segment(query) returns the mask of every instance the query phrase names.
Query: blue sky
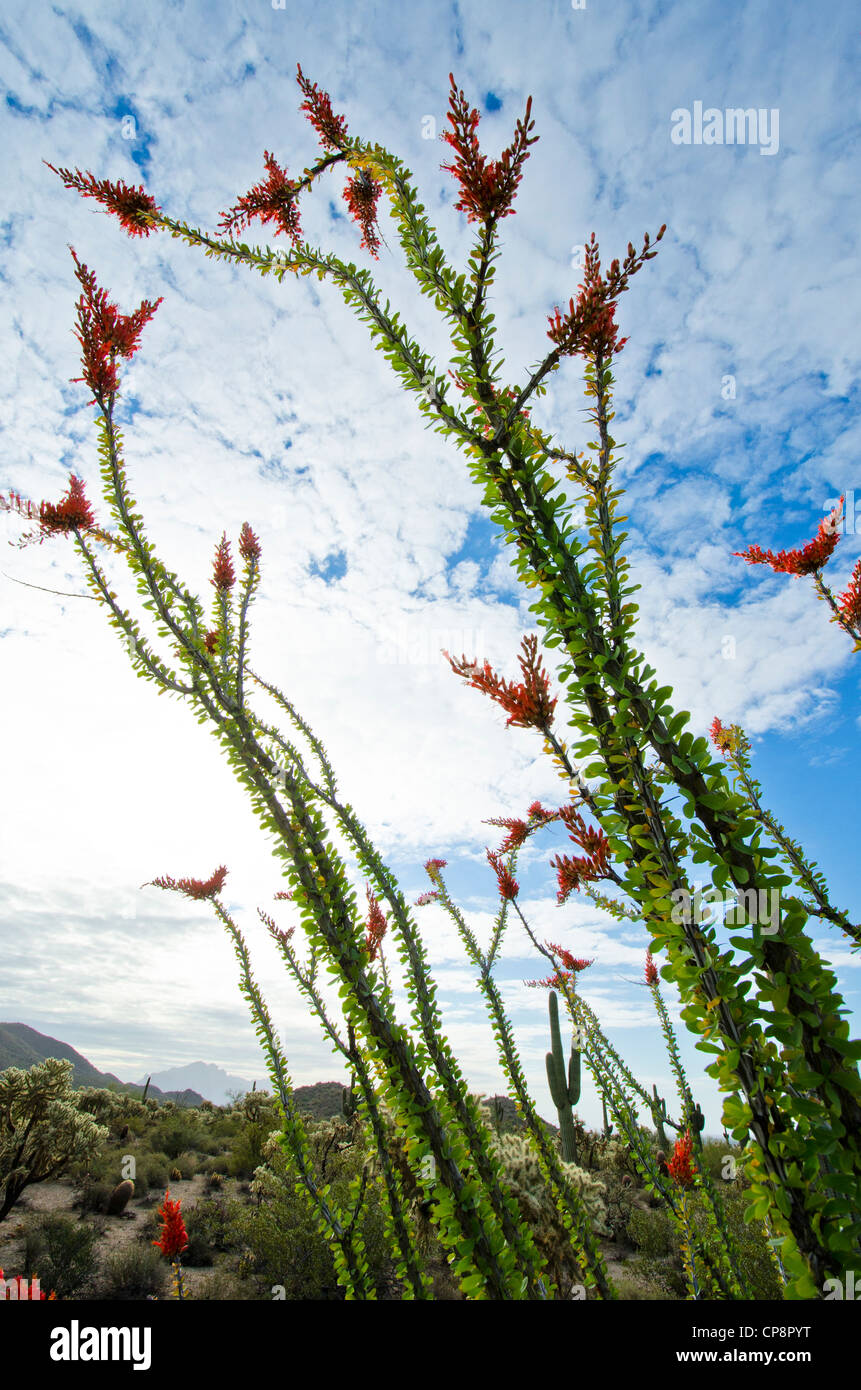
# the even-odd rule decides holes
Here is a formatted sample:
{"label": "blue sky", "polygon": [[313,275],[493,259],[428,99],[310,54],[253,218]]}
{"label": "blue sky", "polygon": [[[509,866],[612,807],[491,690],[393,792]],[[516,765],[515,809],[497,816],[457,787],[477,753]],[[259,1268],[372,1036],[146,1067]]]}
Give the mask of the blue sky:
{"label": "blue sky", "polygon": [[[127,313],[145,297],[165,299],[124,377],[121,413],[134,492],[163,557],[203,594],[216,541],[248,519],[264,543],[264,583],[253,635],[257,667],[286,691],[328,749],[342,788],[411,900],[428,889],[424,860],[447,858],[449,886],[480,933],[495,914],[491,817],[523,815],[533,800],[557,806],[565,789],[531,733],[505,729],[501,710],[453,676],[439,649],[487,660],[511,680],[533,615],[460,453],[430,430],[334,287],[309,279],[278,284],[208,260],[166,237],[131,240],[93,204],[64,189],[42,160],[144,185],[167,212],[206,229],[263,175],[264,148],[294,175],[315,161],[317,137],[298,110],[297,61],[359,137],[380,143],[405,160],[452,264],[464,270],[473,237],[443,164],[450,70],[481,113],[482,150],[498,157],[532,94],[536,135],[512,216],[504,222],[493,309],[511,383],[547,352],[547,316],[578,291],[578,249],[594,230],[605,263],[668,223],[658,254],[632,281],[617,315],[630,342],[618,359],[616,407],[632,566],[641,604],[639,644],[701,733],[716,716],[745,725],[767,803],[828,876],[835,900],[858,917],[856,795],[859,778],[858,661],[807,583],[746,566],[731,553],[755,541],[773,549],[806,543],[839,493],[857,495],[858,527],[845,533],[825,576],[842,589],[860,550],[861,518],[856,330],[859,20],[848,3],[831,5],[827,26],[812,7],[473,3],[447,6],[173,3],[32,7],[9,0],[0,19],[3,185],[2,490],[58,499],[73,467],[98,495],[95,437],[72,334],[77,288],[68,243]],[[122,648],[95,604],[23,586],[85,593],[74,553],[59,542],[22,550],[2,546],[0,644],[6,797],[0,822],[1,1014],[62,1038],[123,1077],[203,1058],[250,1078],[265,1074],[227,939],[205,909],[139,886],[158,874],[205,876],[226,861],[229,901],[246,934],[297,1083],[341,1074],[255,917],[279,886],[276,865],[226,764],[190,713],[133,678]],[[521,902],[537,933],[596,961],[581,985],[624,1057],[674,1105],[669,1069],[642,979],[645,932],[621,928],[582,899],[557,908],[550,858],[566,840],[546,833],[522,857]],[[381,261],[370,262],[342,202],[339,170],[303,202],[303,236],[370,270],[424,349],[447,369],[445,326],[406,272],[386,213]],[[434,905],[420,914],[452,1043],[475,1090],[504,1089],[490,1031],[453,926]],[[547,997],[522,983],[546,972],[513,926],[500,972],[533,1093],[546,1116]],[[565,448],[585,447],[582,378],[569,362],[532,415]],[[859,961],[835,929],[813,922],[813,935],[857,1010]],[[712,1133],[719,1130],[719,1099],[686,1035],[682,1045]],[[741,143],[714,142],[734,108],[762,112]],[[601,1109],[590,1082],[579,1110],[594,1125]],[[2,540],[16,540],[20,523],[2,515]],[[690,113],[691,144],[672,138]]]}

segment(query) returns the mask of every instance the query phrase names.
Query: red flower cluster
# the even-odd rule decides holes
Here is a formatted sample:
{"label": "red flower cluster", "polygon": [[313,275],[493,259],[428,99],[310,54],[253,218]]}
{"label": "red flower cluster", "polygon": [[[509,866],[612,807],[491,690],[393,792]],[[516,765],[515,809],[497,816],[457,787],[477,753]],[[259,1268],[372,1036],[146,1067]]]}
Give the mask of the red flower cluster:
{"label": "red flower cluster", "polygon": [[360,245],[368,250],[371,255],[378,259],[380,240],[376,233],[378,212],[377,203],[383,191],[383,186],[372,178],[368,170],[363,169],[345,185],[344,195],[350,214],[361,228],[363,233]]}
{"label": "red flower cluster", "polygon": [[594,959],[574,958],[572,954],[560,946],[549,942],[544,942],[548,949],[554,951],[561,961],[563,968],[545,979],[525,982],[528,987],[535,987],[560,988],[565,984],[576,984],[576,974],[594,964]]}
{"label": "red flower cluster", "polygon": [[[619,353],[628,340],[617,341],[618,327],[615,322],[616,299],[627,289],[629,278],[640,269],[646,260],[654,258],[657,253],[650,249],[649,233],[645,233],[643,250],[638,255],[630,242],[624,263],[621,269],[618,259],[613,261],[606,277],[602,276],[597,242],[594,233],[586,247],[585,272],[576,303],[573,298],[569,302],[569,313],[563,319],[558,308],[549,319],[550,327],[547,336],[556,343],[562,355],[600,355],[605,358]],[[666,223],[658,231],[656,243],[661,240],[666,230]]]}
{"label": "red flower cluster", "polygon": [[78,328],[74,331],[82,349],[83,377],[71,380],[85,382],[93,393],[94,401],[104,407],[105,399],[115,396],[119,386],[116,362],[117,357],[130,358],[137,351],[141,332],[163,300],[162,296],[154,302],[144,300],[134,313],[127,316],[120,314],[117,306],[109,302],[106,290],[98,288],[94,274],[78,261],[74,248],[70,248],[76,267],[76,274],[83,291],[77,303]]}
{"label": "red flower cluster", "polygon": [[733,553],[751,564],[767,564],[776,572],[782,572],[797,576],[812,574],[824,567],[834,550],[840,538],[838,524],[841,518],[844,498],[841,497],[836,507],[820,524],[816,537],[803,548],[775,553],[770,550],[764,551],[756,544],[743,551]]}
{"label": "red flower cluster", "polygon": [[556,899],[559,904],[564,903],[572,891],[580,888],[581,884],[609,876],[609,844],[603,832],[587,825],[574,806],[560,807],[559,816],[565,823],[572,841],[586,851],[585,857],[555,856],[550,865],[557,869],[559,889]]}
{"label": "red flower cluster", "polygon": [[692,1164],[692,1155],[693,1143],[690,1130],[686,1130],[676,1141],[673,1154],[667,1165],[669,1174],[678,1185],[688,1189],[694,1185],[698,1171]]}
{"label": "red flower cluster", "polygon": [[67,533],[73,531],[90,529],[96,524],[90,504],[85,497],[83,481],[73,475],[70,479],[70,486],[57,505],[42,501],[40,509],[40,524],[45,534]]}
{"label": "red flower cluster", "polygon": [[519,892],[519,885],[506,867],[502,864],[500,855],[487,850],[486,852],[488,860],[496,872],[500,896],[504,899],[511,900],[516,898]]}
{"label": "red flower cluster", "polygon": [[188,1247],[188,1237],[180,1211],[181,1201],[170,1201],[168,1188],[163,1204],[158,1210],[158,1214],[162,1219],[162,1231],[160,1239],[151,1243],[164,1255],[174,1261]]}
{"label": "red flower cluster", "polygon": [[262,552],[259,540],[247,522],[241,526],[239,542],[239,551],[242,558],[248,563],[259,560]]}
{"label": "red flower cluster", "polygon": [[522,176],[522,167],[529,155],[528,147],[538,141],[538,136],[530,138],[528,132],[534,128],[534,121],[530,121],[532,98],[528,98],[524,120],[518,120],[512,145],[505,150],[498,162],[487,162],[480,150],[477,134],[480,117],[478,110],[469,108],[463,91],[458,91],[454,78],[450,73],[451,90],[449,120],[454,132],[444,132],[440,138],[450,144],[458,155],[455,163],[440,166],[455,176],[461,186],[461,196],[454,208],[467,214],[468,222],[477,220],[485,222],[513,214],[512,203]]}
{"label": "red flower cluster", "polygon": [[648,985],[653,985],[658,983],[659,976],[657,968],[654,963],[651,952],[647,952],[645,968],[645,978]]}
{"label": "red flower cluster", "polygon": [[7,497],[0,493],[0,510],[14,512],[29,520],[39,519],[39,531],[31,533],[21,541],[22,545],[37,537],[40,543],[48,536],[96,529],[92,508],[85,495],[83,481],[71,474],[68,490],[56,504],[44,501],[40,504],[38,513],[33,503],[13,491]]}
{"label": "red flower cluster", "polygon": [[158,225],[158,218],[161,210],[155,203],[154,199],[145,193],[142,185],[137,187],[127,185],[122,181],[96,180],[92,173],[62,168],[58,169],[47,161],[42,161],[54,172],[60,176],[67,188],[75,190],[102,203],[108,212],[116,216],[127,233],[132,236],[149,235],[151,230]]}
{"label": "red flower cluster", "polygon": [[217,591],[226,593],[235,583],[235,576],[229,544],[225,533],[217,546],[213,566],[213,577],[211,582]]}
{"label": "red flower cluster", "polygon": [[525,682],[511,686],[494,673],[489,662],[485,661],[480,671],[476,662],[469,663],[463,655],[458,663],[444,650],[444,654],[455,673],[467,679],[472,686],[487,693],[510,714],[505,726],[534,727],[546,733],[550,728],[557,699],[549,699],[549,682],[547,674],[542,668],[542,657],[536,659],[537,636],[523,638],[522,644],[524,656],[518,657]]}
{"label": "red flower cluster", "polygon": [[843,617],[851,625],[856,626],[861,624],[861,559],[859,559],[854,568],[849,585],[844,593],[837,599],[838,607]]}
{"label": "red flower cluster", "polygon": [[372,894],[368,886],[366,892],[370,910],[365,940],[369,961],[373,962],[376,958],[378,951],[386,932],[388,923],[380,907],[378,899]]}
{"label": "red flower cluster", "polygon": [[303,75],[301,65],[297,63],[297,82],[307,99],[298,108],[307,113],[309,121],[319,136],[323,148],[331,150],[342,150],[346,142],[347,128],[345,118],[334,114],[331,107],[331,101],[327,93],[318,90],[316,83],[310,83]]}
{"label": "red flower cluster", "polygon": [[220,866],[208,880],[204,881],[188,878],[177,881],[169,876],[164,876],[151,881],[152,885],[162,888],[181,892],[193,900],[203,900],[212,898],[222,891],[228,870],[226,866]]}
{"label": "red flower cluster", "polygon": [[529,820],[535,823],[531,826],[524,821],[516,818],[491,818],[483,823],[506,828],[509,832],[499,849],[499,854],[507,854],[512,849],[523,844],[537,823],[544,824],[559,818],[559,811],[550,812],[545,810],[537,800],[529,806],[528,810]]}
{"label": "red flower cluster", "polygon": [[247,227],[253,218],[260,218],[263,223],[274,222],[278,231],[285,233],[295,245],[299,238],[301,231],[298,207],[296,201],[297,186],[288,179],[286,169],[281,169],[274,156],[268,151],[264,151],[264,161],[268,176],[266,180],[252,187],[227,213],[223,213],[218,226],[220,231],[227,233]]}
{"label": "red flower cluster", "polygon": [[[24,1275],[11,1276],[6,1283],[3,1297],[5,1301],[24,1301],[31,1299],[32,1282],[28,1282]],[[40,1301],[50,1300],[56,1300],[56,1295],[53,1290],[48,1295],[41,1289],[38,1296]],[[4,1270],[0,1267],[0,1281],[5,1280]],[[12,1288],[13,1282],[15,1286],[14,1294]]]}

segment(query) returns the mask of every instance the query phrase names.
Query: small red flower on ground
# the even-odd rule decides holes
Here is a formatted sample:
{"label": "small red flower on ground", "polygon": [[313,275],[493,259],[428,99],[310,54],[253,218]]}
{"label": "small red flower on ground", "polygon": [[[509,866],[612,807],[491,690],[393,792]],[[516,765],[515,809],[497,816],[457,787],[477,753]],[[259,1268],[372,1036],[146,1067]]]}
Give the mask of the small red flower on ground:
{"label": "small red flower on ground", "polygon": [[160,1239],[151,1243],[167,1257],[174,1260],[188,1247],[188,1237],[180,1211],[181,1200],[170,1201],[168,1188],[162,1205],[157,1211],[162,1220],[162,1231]]}

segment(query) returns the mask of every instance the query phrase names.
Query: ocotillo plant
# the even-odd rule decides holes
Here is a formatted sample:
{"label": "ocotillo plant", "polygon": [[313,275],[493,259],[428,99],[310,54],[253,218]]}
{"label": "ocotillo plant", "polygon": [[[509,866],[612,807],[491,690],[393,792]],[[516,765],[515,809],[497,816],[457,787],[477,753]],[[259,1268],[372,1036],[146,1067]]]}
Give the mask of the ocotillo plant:
{"label": "ocotillo plant", "polygon": [[573,1040],[566,1072],[560,1032],[557,995],[552,989],[549,994],[549,1007],[551,1038],[551,1051],[546,1054],[546,1069],[551,1095],[559,1119],[562,1156],[566,1162],[576,1163],[578,1158],[572,1108],[579,1102],[581,1085],[580,1068],[580,1052]]}
{"label": "ocotillo plant", "polygon": [[[345,120],[299,70],[305,110],[323,146],[324,156],[294,182],[267,150],[267,177],[224,214],[218,237],[167,216],[146,191],[61,168],[64,183],[103,204],[133,236],[163,229],[210,254],[273,276],[317,274],[337,284],[430,422],[463,449],[487,506],[517,552],[517,572],[539,593],[533,606],[547,648],[561,648],[565,699],[578,765],[552,730],[552,710],[541,704],[522,709],[520,721],[541,731],[548,752],[597,826],[576,826],[586,857],[560,862],[560,895],[603,877],[616,884],[616,911],[643,919],[653,951],[664,954],[663,975],[681,991],[684,1021],[712,1062],[707,1069],[725,1095],[723,1121],[735,1138],[754,1141],[752,1218],[770,1217],[783,1239],[781,1254],[795,1296],[815,1296],[827,1275],[841,1276],[857,1263],[861,1228],[861,1080],[836,978],[811,944],[804,900],[782,890],[805,886],[794,866],[782,873],[744,797],[736,793],[703,737],[696,738],[635,646],[636,604],[624,554],[615,473],[620,446],[613,437],[612,360],[624,347],[615,318],[620,296],[654,251],[649,238],[603,272],[594,234],[586,250],[584,278],[576,298],[550,319],[551,350],[516,384],[501,382],[490,299],[501,221],[511,213],[532,138],[531,102],[501,160],[488,162],[477,143],[478,116],[452,81],[449,142],[460,195],[457,206],[478,229],[465,274],[452,269],[412,185],[409,169],[386,149],[349,137]],[[448,383],[380,296],[369,274],[299,239],[298,197],[338,163],[351,170],[344,196],[371,255],[377,255],[376,202],[387,195],[409,269],[451,329],[451,379],[464,398],[460,409],[448,399]],[[223,717],[240,718],[244,624],[253,583],[246,581],[238,640],[229,621],[232,573],[226,548],[221,561],[215,626],[206,632],[194,600],[165,572],[158,618],[177,639],[183,613],[187,682],[144,662],[142,668],[174,682],[169,688],[222,704]],[[775,933],[744,912],[737,914],[733,951],[720,951],[714,925],[674,913],[675,894],[689,892],[687,863],[704,865],[716,890],[783,895]],[[541,397],[551,374],[571,357],[582,358],[593,439],[585,452],[559,447],[529,420],[530,400]],[[90,365],[103,396],[102,451],[106,468],[116,470],[117,438],[106,402],[117,354],[126,356],[154,305],[144,304]],[[100,540],[77,481],[61,504],[38,515],[46,530]],[[290,252],[249,246],[232,236],[258,217],[292,240]],[[487,1288],[510,1287],[494,1253],[496,1237],[471,1227]],[[309,865],[302,901],[310,919],[331,917],[333,905]],[[267,803],[267,824],[277,826],[288,855],[301,852],[290,815]],[[249,772],[247,740],[236,757],[252,793],[264,800],[265,771]],[[141,573],[151,562],[136,528],[130,554]],[[829,1191],[820,1183],[819,1154],[829,1153]],[[521,1275],[534,1290],[535,1268],[524,1250]],[[499,1227],[506,1224],[499,1197],[489,1200]],[[344,986],[364,987],[348,968]],[[668,791],[680,794],[681,807],[671,810]],[[337,928],[333,920],[328,941],[335,952]],[[382,1047],[382,1024],[369,1028]],[[127,510],[117,519],[139,526]]]}

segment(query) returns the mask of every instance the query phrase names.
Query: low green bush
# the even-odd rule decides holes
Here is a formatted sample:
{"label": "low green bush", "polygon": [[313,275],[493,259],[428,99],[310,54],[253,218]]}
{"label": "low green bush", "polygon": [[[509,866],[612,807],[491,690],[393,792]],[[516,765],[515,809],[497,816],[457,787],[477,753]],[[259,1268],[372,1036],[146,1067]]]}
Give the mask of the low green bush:
{"label": "low green bush", "polygon": [[97,1262],[95,1248],[99,1235],[92,1226],[63,1215],[51,1215],[44,1217],[27,1232],[25,1239],[24,1268],[28,1278],[38,1275],[41,1287],[47,1292],[53,1290],[59,1299],[66,1299],[78,1292],[92,1281]]}
{"label": "low green bush", "polygon": [[157,1297],[162,1295],[168,1283],[170,1268],[168,1261],[151,1246],[140,1244],[132,1244],[107,1256],[97,1284],[98,1297],[108,1301],[146,1300],[151,1294]]}

